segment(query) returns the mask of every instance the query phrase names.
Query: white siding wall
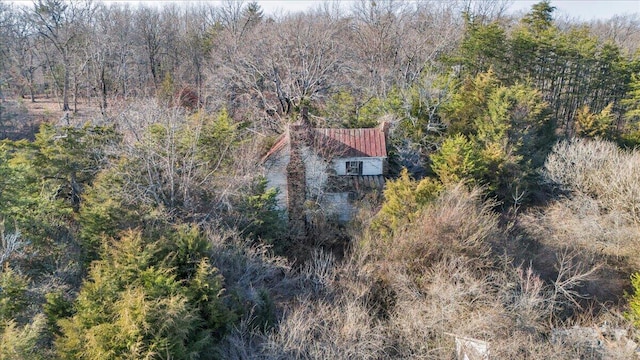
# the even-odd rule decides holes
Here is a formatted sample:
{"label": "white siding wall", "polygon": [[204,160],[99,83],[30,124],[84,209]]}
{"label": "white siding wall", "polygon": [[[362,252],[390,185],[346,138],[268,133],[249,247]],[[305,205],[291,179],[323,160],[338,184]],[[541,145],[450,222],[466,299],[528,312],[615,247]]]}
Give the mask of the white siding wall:
{"label": "white siding wall", "polygon": [[346,161],[363,161],[363,171],[362,175],[383,175],[383,162],[384,158],[362,157],[354,157],[352,158],[339,158],[333,159],[333,166],[335,171],[337,175],[346,175]]}
{"label": "white siding wall", "polygon": [[348,222],[352,218],[353,207],[350,203],[348,197],[348,193],[326,193],[323,197],[321,204],[320,204],[324,212],[327,217],[335,217],[338,221],[343,222]]}
{"label": "white siding wall", "polygon": [[[348,193],[324,193],[324,188],[326,184],[328,175],[326,162],[305,146],[302,150],[302,155],[305,166],[307,196],[319,197],[321,207],[327,216],[336,216],[339,221],[345,222],[350,220],[353,212],[353,208],[348,199]],[[287,146],[271,156],[265,163],[266,176],[269,188],[273,187],[279,190],[277,198],[279,207],[283,210],[287,211],[287,173],[286,168],[290,160],[290,148],[288,144]],[[337,175],[346,175],[346,161],[363,161],[363,175],[381,175],[383,171],[383,164],[384,158],[355,157],[333,159],[333,167]]]}
{"label": "white siding wall", "polygon": [[287,173],[286,168],[290,160],[290,148],[288,144],[285,147],[275,154],[272,155],[265,163],[266,176],[268,188],[274,188],[278,189],[277,202],[280,209],[287,211]]}

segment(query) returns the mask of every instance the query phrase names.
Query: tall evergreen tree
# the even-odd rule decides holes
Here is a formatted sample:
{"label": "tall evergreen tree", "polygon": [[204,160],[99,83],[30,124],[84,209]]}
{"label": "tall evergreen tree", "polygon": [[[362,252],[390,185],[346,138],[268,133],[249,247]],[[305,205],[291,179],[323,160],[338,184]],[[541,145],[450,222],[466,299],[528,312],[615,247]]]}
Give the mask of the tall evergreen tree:
{"label": "tall evergreen tree", "polygon": [[63,335],[56,340],[56,348],[60,357],[79,359],[118,359],[127,358],[174,359],[215,358],[215,345],[225,331],[231,315],[221,299],[223,292],[222,278],[208,260],[208,242],[195,228],[181,227],[166,232],[167,236],[155,241],[144,237],[140,231],[129,231],[119,239],[105,244],[103,248],[102,259],[93,263],[87,280],[83,285],[75,304],[75,313],[71,318],[61,319],[59,323]]}

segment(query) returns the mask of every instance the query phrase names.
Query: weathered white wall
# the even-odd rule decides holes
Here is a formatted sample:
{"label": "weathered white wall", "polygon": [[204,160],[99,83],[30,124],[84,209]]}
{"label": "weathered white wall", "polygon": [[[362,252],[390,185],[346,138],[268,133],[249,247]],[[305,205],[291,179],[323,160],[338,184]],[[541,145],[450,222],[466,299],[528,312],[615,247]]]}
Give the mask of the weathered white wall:
{"label": "weathered white wall", "polygon": [[[329,168],[334,167],[336,175],[346,175],[346,161],[363,161],[363,175],[382,175],[384,158],[373,158],[359,157],[334,159],[331,165],[309,148],[305,146],[301,152],[305,166],[306,188],[306,199],[317,201],[325,217],[334,218],[341,222],[348,222],[353,217],[354,208],[349,199],[348,192],[332,193],[326,193],[325,189],[329,174]],[[290,160],[291,149],[289,144],[265,161],[265,170],[268,187],[278,189],[277,199],[279,207],[283,210],[287,211],[287,166]]]}
{"label": "weathered white wall", "polygon": [[347,222],[351,220],[353,211],[353,207],[349,200],[348,192],[343,192],[341,193],[325,193],[320,204],[320,205],[324,212],[326,217],[336,217],[338,221],[343,222]]}
{"label": "weathered white wall", "polygon": [[276,198],[279,208],[286,211],[287,209],[287,175],[286,168],[290,160],[290,147],[288,143],[285,147],[267,159],[265,163],[265,176],[267,180],[267,188],[275,188],[279,190]]}
{"label": "weathered white wall", "polygon": [[351,161],[363,161],[363,171],[362,175],[383,175],[383,166],[384,158],[360,157],[353,157],[351,158],[337,158],[333,159],[333,167],[337,175],[346,175],[346,162]]}

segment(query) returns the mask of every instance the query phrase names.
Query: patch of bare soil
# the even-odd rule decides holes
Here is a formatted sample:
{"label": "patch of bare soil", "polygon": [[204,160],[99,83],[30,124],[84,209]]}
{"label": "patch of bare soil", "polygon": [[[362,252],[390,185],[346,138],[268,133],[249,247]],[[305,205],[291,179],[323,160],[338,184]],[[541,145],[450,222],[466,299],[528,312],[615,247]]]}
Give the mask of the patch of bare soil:
{"label": "patch of bare soil", "polygon": [[0,139],[9,139],[13,140],[26,139],[32,140],[41,123],[48,123],[62,125],[78,125],[95,119],[102,116],[97,104],[85,101],[79,102],[75,111],[63,112],[61,103],[54,98],[39,97],[33,102],[29,99],[17,98],[8,98],[0,103]]}

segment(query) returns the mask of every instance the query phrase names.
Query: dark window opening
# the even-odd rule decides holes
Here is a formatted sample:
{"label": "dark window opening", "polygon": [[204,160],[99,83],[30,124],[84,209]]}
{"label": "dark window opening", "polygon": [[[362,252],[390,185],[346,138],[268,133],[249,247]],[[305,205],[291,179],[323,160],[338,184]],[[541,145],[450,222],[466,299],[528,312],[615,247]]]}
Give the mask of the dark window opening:
{"label": "dark window opening", "polygon": [[346,164],[346,175],[362,175],[363,171],[363,162],[361,161],[347,161]]}

